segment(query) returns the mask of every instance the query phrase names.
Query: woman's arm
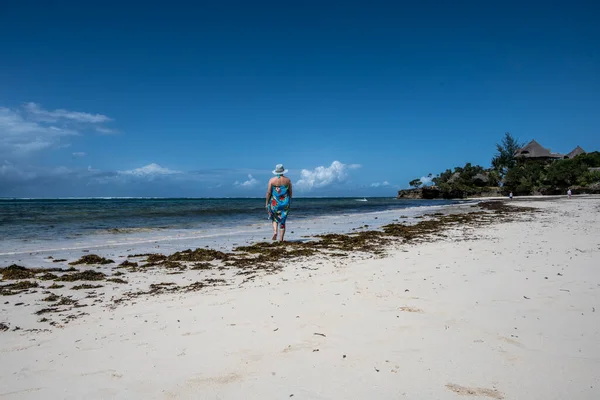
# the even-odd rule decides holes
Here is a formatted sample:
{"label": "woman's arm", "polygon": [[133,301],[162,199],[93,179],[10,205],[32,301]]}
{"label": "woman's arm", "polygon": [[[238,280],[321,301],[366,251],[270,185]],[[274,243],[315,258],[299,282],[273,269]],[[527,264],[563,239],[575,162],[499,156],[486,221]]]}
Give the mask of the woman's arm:
{"label": "woman's arm", "polygon": [[269,181],[266,196],[266,203],[265,205],[267,208],[271,197],[272,191],[272,183],[273,182]]}
{"label": "woman's arm", "polygon": [[292,199],[293,195],[292,183],[290,179],[289,184],[288,194],[289,192],[289,198]]}

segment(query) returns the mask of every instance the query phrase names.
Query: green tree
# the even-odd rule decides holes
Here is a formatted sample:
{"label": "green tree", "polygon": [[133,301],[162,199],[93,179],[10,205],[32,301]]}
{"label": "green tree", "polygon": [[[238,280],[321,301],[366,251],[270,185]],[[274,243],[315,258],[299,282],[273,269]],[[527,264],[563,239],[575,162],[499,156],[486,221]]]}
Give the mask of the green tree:
{"label": "green tree", "polygon": [[422,184],[420,177],[409,182],[409,185],[415,188],[415,189],[420,187]]}
{"label": "green tree", "polygon": [[448,169],[432,179],[432,182],[437,186],[441,185],[441,184],[446,182],[451,178],[453,174],[452,170]]}
{"label": "green tree", "polygon": [[508,171],[504,179],[504,192],[508,193],[511,191],[518,195],[528,195],[533,193],[537,189],[543,186],[547,181],[546,173],[547,163],[544,161],[529,161],[529,162],[516,166]]}
{"label": "green tree", "polygon": [[504,137],[500,143],[496,144],[497,152],[494,156],[491,162],[493,169],[497,171],[502,178],[507,174],[510,169],[516,166],[515,152],[524,145],[520,142],[508,132],[506,132]]}
{"label": "green tree", "polygon": [[587,171],[579,177],[577,181],[578,185],[585,186],[591,185],[600,182],[600,171]]}

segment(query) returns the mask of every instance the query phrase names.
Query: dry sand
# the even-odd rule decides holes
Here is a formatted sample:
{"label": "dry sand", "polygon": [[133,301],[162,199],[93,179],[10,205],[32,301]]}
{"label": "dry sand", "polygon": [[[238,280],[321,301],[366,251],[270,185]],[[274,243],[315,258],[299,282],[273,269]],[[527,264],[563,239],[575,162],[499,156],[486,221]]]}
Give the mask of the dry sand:
{"label": "dry sand", "polygon": [[[357,399],[600,399],[600,198],[581,198],[517,203],[545,209],[534,217],[521,215],[520,220],[475,228],[455,228],[444,240],[397,247],[382,258],[295,263],[277,274],[263,276],[241,286],[215,287],[200,292],[155,296],[112,308],[98,307],[95,311],[60,328],[37,332],[20,330],[0,332],[0,398],[15,399]],[[0,323],[10,318],[11,326],[31,323],[31,312],[1,305]]]}

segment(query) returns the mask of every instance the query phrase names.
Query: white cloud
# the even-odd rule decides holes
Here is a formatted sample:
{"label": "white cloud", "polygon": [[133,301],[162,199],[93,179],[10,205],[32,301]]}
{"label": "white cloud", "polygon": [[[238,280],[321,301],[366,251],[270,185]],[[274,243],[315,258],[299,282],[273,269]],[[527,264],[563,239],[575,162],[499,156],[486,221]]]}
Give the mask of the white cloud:
{"label": "white cloud", "polygon": [[424,176],[420,178],[422,184],[426,186],[431,184],[433,178],[429,176]]}
{"label": "white cloud", "polygon": [[320,166],[315,168],[312,170],[303,169],[301,172],[301,177],[298,181],[295,186],[302,190],[308,190],[325,186],[337,182],[344,182],[348,177],[348,171],[354,169],[360,168],[361,166],[357,164],[344,164],[338,161],[334,161],[329,167]]}
{"label": "white cloud", "polygon": [[60,143],[66,138],[79,135],[93,127],[97,130],[108,129],[96,124],[112,121],[105,115],[69,111],[62,109],[51,111],[45,110],[35,103],[26,103],[20,108],[13,109],[5,107],[0,107],[0,155],[11,156],[9,155],[21,156],[49,148],[68,147],[68,143]]}
{"label": "white cloud", "polygon": [[45,110],[35,103],[29,102],[24,105],[23,107],[28,114],[34,119],[47,122],[55,122],[61,119],[70,120],[83,123],[90,123],[94,124],[99,123],[110,122],[111,118],[101,114],[94,114],[82,112],[71,111],[63,109],[58,109],[53,111]]}
{"label": "white cloud", "polygon": [[371,187],[377,188],[378,187],[385,187],[390,185],[388,181],[384,181],[382,182],[376,182],[371,184]]}
{"label": "white cloud", "polygon": [[40,123],[28,120],[21,115],[18,111],[3,107],[0,107],[0,151],[4,150],[10,153],[25,153],[43,149],[49,147],[58,142],[60,138],[78,134],[75,131],[68,129]]}
{"label": "white cloud", "polygon": [[88,154],[84,152],[74,152],[71,154],[75,157],[84,157]]}
{"label": "white cloud", "polygon": [[238,186],[247,187],[247,188],[255,186],[258,184],[258,180],[257,180],[250,174],[248,174],[248,180],[245,181],[241,183],[238,181],[234,182],[234,185]]}
{"label": "white cloud", "polygon": [[96,127],[95,129],[98,133],[106,135],[110,135],[119,133],[117,130],[103,127],[99,126],[100,127]]}
{"label": "white cloud", "polygon": [[118,171],[119,174],[140,177],[150,177],[168,175],[177,174],[181,173],[180,171],[172,170],[162,167],[154,162],[150,164],[142,167],[124,171]]}
{"label": "white cloud", "polygon": [[8,161],[4,161],[2,165],[0,165],[0,181],[8,182],[29,180],[35,178],[36,174],[31,171],[27,171],[16,166]]}

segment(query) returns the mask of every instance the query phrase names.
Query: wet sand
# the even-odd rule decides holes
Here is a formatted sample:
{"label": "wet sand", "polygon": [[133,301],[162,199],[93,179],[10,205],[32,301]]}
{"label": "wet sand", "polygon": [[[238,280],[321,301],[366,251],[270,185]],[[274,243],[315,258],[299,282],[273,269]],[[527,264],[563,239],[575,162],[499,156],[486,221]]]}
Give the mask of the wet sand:
{"label": "wet sand", "polygon": [[[336,248],[288,263],[274,261],[272,267],[241,275],[237,268],[155,268],[147,272],[125,272],[117,277],[128,283],[97,281],[39,281],[43,289],[32,288],[15,295],[2,296],[0,321],[7,329],[0,332],[0,397],[17,399],[56,398],[207,398],[297,398],[312,399],[391,398],[448,399],[462,398],[519,399],[600,399],[600,200],[594,196],[541,202],[518,201],[517,207],[534,207],[542,212],[504,215],[485,214],[485,223],[453,223],[427,237],[396,241],[371,251],[343,253]],[[53,307],[43,290],[86,306],[63,312],[37,315],[31,311]],[[74,266],[79,269],[113,273],[110,266]],[[98,284],[104,287],[78,290],[74,296],[73,285]],[[127,292],[149,292],[153,283],[156,292],[127,297]],[[64,284],[64,288],[49,289],[50,284]],[[64,317],[86,312],[66,322]],[[56,323],[41,322],[44,317]],[[72,273],[56,272],[59,277]]]}

